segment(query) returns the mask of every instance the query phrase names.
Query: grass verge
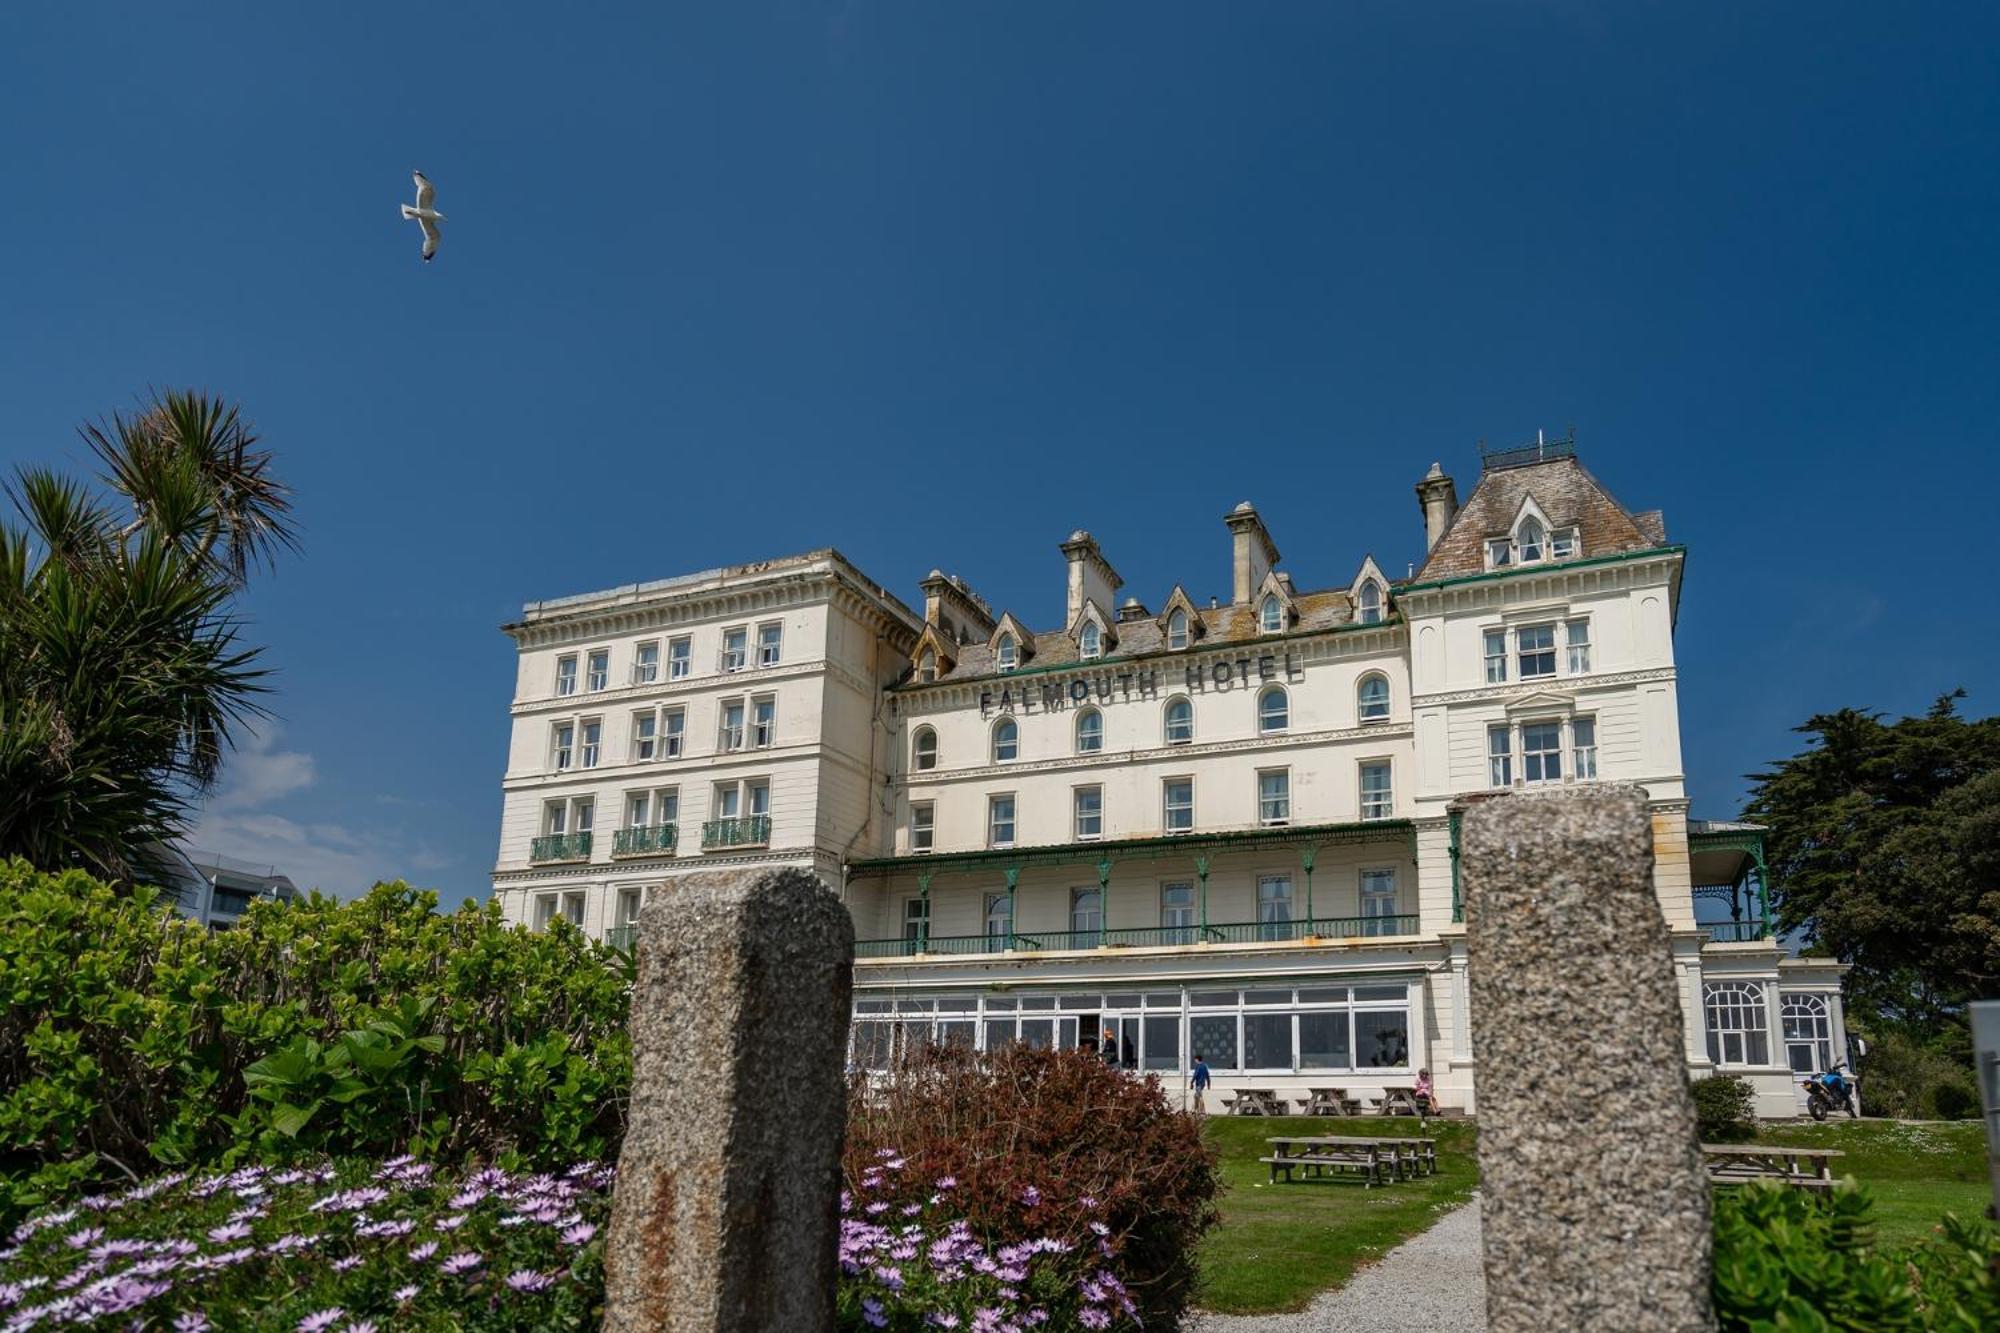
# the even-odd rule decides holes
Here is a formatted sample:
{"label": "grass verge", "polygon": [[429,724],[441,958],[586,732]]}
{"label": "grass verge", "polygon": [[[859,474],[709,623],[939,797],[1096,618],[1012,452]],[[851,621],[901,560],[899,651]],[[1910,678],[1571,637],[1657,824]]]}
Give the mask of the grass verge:
{"label": "grass verge", "polygon": [[[1261,1313],[1297,1310],[1321,1291],[1344,1284],[1356,1269],[1429,1227],[1445,1213],[1467,1201],[1477,1181],[1473,1128],[1468,1122],[1434,1122],[1424,1131],[1409,1119],[1243,1118],[1210,1117],[1204,1134],[1217,1151],[1226,1190],[1220,1205],[1223,1219],[1202,1247],[1203,1288],[1198,1302],[1202,1309],[1227,1313]],[[1287,1134],[1388,1136],[1422,1134],[1438,1138],[1439,1174],[1366,1190],[1356,1178],[1269,1183],[1268,1168],[1256,1160],[1268,1153],[1267,1137]]]}
{"label": "grass verge", "polygon": [[1832,1164],[1837,1177],[1851,1176],[1870,1191],[1875,1200],[1876,1244],[1885,1250],[1913,1243],[1928,1237],[1947,1211],[1967,1220],[1981,1217],[1992,1198],[1986,1164],[1984,1129],[1979,1121],[1915,1123],[1863,1120],[1779,1125],[1760,1128],[1755,1140],[1781,1146],[1831,1148],[1846,1154]]}

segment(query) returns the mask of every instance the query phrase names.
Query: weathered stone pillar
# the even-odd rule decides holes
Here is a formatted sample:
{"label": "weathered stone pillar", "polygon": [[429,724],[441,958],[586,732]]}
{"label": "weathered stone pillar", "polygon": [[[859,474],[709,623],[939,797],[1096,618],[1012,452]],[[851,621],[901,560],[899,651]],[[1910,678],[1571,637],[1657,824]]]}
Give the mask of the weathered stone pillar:
{"label": "weathered stone pillar", "polygon": [[1499,1333],[1601,1328],[1630,1333],[1713,1328],[1709,1191],[1698,1142],[1669,937],[1653,887],[1651,827],[1643,792],[1610,786],[1502,796],[1471,809],[1463,821],[1462,878],[1468,933],[1473,1048],[1477,1067],[1488,1327]]}
{"label": "weathered stone pillar", "polygon": [[818,879],[800,869],[701,872],[669,882],[640,917],[631,1022],[634,1068],[629,1122],[619,1166],[607,1243],[605,1328],[616,1333],[822,1333],[832,1327],[853,942],[852,918]]}

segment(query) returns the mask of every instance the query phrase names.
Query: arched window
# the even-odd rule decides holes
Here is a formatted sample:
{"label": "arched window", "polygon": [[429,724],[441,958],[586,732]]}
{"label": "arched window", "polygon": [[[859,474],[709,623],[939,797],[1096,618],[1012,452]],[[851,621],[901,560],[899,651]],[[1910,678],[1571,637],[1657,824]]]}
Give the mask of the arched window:
{"label": "arched window", "polygon": [[937,675],[937,660],[934,651],[926,650],[922,655],[919,662],[918,673],[920,682],[927,683],[935,682]]}
{"label": "arched window", "polygon": [[1002,718],[993,727],[992,755],[995,762],[1007,762],[1015,760],[1018,756],[1018,724],[1011,718]]}
{"label": "arched window", "polygon": [[1366,624],[1380,623],[1383,617],[1382,596],[1380,586],[1370,579],[1362,585],[1359,595],[1359,623]]}
{"label": "arched window", "polygon": [[1164,711],[1164,741],[1169,745],[1190,743],[1193,738],[1193,719],[1191,702],[1186,697],[1177,697],[1168,702]]}
{"label": "arched window", "polygon": [[1762,982],[1708,983],[1703,990],[1708,1052],[1712,1061],[1719,1065],[1763,1065],[1768,1063],[1768,1018]]}
{"label": "arched window", "polygon": [[1542,523],[1531,515],[1523,520],[1519,528],[1516,541],[1521,562],[1539,561],[1543,556],[1545,548],[1545,531]]}
{"label": "arched window", "polygon": [[1018,646],[1014,636],[1010,633],[1005,633],[1000,636],[997,646],[997,657],[999,665],[1003,670],[1012,670],[1018,665]]}
{"label": "arched window", "polygon": [[1078,716],[1075,731],[1075,748],[1078,753],[1091,753],[1100,751],[1103,747],[1104,721],[1100,711],[1092,708],[1083,710]]}
{"label": "arched window", "polygon": [[1260,607],[1260,627],[1265,632],[1276,632],[1283,627],[1283,608],[1280,599],[1274,594],[1268,594]]}
{"label": "arched window", "polygon": [[1830,1013],[1825,997],[1814,993],[1792,992],[1780,994],[1780,1011],[1782,1031],[1789,1066],[1796,1073],[1805,1074],[1829,1070],[1832,1064],[1832,1034]]}
{"label": "arched window", "polygon": [[1102,649],[1102,638],[1100,629],[1095,622],[1087,622],[1080,633],[1080,656],[1087,659],[1100,657]]}
{"label": "arched window", "polygon": [[916,770],[927,771],[936,769],[938,757],[938,741],[936,731],[928,726],[917,729],[913,743],[913,765]]}
{"label": "arched window", "polygon": [[1183,610],[1177,608],[1169,615],[1167,631],[1167,646],[1171,649],[1185,649],[1189,643],[1189,625],[1187,613]]}
{"label": "arched window", "polygon": [[1357,717],[1360,722],[1383,721],[1390,717],[1390,694],[1387,679],[1379,674],[1369,674],[1360,681],[1357,691]]}
{"label": "arched window", "polygon": [[1288,696],[1282,686],[1272,686],[1265,689],[1258,697],[1258,728],[1260,733],[1266,734],[1285,731],[1289,724]]}

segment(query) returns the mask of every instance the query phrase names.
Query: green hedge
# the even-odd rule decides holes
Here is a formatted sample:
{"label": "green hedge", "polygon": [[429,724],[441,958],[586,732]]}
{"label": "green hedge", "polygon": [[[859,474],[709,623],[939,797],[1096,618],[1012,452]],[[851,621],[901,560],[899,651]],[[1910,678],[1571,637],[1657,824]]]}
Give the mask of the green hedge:
{"label": "green hedge", "polygon": [[392,882],[351,903],[314,894],[291,905],[254,904],[234,929],[215,933],[160,909],[146,891],[125,896],[77,871],[48,876],[17,861],[0,865],[0,1221],[83,1184],[135,1180],[163,1167],[278,1163],[311,1154],[378,1156],[410,1151],[435,1159],[550,1165],[615,1154],[623,1132],[629,1076],[629,961],[565,927],[534,933],[506,924],[492,903],[438,915],[435,895]]}

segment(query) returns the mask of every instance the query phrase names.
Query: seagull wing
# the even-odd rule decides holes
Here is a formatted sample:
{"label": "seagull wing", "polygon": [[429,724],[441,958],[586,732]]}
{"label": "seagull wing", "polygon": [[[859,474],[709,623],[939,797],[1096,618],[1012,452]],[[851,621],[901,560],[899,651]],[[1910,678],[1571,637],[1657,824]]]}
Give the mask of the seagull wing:
{"label": "seagull wing", "polygon": [[436,223],[429,218],[419,219],[424,238],[422,250],[422,259],[427,262],[434,257],[441,238],[440,230]]}
{"label": "seagull wing", "polygon": [[435,187],[419,170],[412,173],[416,188],[416,207],[427,210],[433,206],[435,195]]}

